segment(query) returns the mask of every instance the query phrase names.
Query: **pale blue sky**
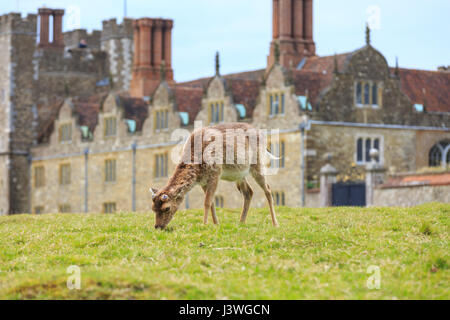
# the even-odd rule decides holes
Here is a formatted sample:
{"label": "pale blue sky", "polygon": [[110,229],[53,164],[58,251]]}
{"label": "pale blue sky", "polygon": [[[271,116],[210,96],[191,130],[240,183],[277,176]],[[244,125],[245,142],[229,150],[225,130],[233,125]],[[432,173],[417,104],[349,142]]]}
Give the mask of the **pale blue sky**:
{"label": "pale blue sky", "polygon": [[[161,17],[175,19],[173,39],[173,60],[176,81],[182,81],[212,75],[214,71],[214,54],[218,49],[221,54],[222,74],[264,68],[271,38],[271,0],[128,0],[128,16],[134,18],[145,17]],[[450,12],[450,1],[446,0],[323,0],[316,0],[314,11],[314,29],[318,55],[327,55],[351,51],[364,45],[364,26],[367,19],[367,9],[375,4],[380,10],[380,24],[378,29],[372,31],[372,44],[385,55],[391,66],[395,64],[395,57],[399,56],[400,67],[434,70],[440,65],[450,65],[450,20],[447,16]],[[91,0],[1,0],[0,9],[1,14],[19,10],[23,13],[36,12],[38,7],[43,6],[67,9],[71,6],[78,6],[80,10],[80,26],[89,30],[101,28],[101,21],[115,17],[121,22],[124,12],[124,0],[95,1]],[[66,19],[65,32],[69,19]]]}

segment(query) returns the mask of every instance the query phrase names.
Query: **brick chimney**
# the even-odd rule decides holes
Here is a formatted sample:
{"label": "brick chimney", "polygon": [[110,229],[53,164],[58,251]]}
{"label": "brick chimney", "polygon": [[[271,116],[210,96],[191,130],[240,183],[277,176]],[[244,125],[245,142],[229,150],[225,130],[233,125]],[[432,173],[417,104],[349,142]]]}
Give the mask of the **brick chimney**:
{"label": "brick chimney", "polygon": [[[64,10],[60,9],[39,8],[38,12],[40,19],[40,38],[39,47],[44,48],[49,48],[64,49],[64,40],[63,36],[62,23],[64,14]],[[50,32],[50,15],[53,19],[53,40],[50,44],[49,38]]]}
{"label": "brick chimney", "polygon": [[162,61],[165,61],[166,75],[166,81],[173,82],[172,55],[172,36],[173,20],[159,19],[143,18],[134,21],[134,63],[132,79],[130,87],[130,94],[134,97],[139,97],[150,96],[159,84],[161,80],[161,69]]}
{"label": "brick chimney", "polygon": [[313,0],[273,0],[273,39],[271,43],[270,54],[268,58],[268,69],[275,63],[275,43],[278,43],[280,55],[280,64],[287,68],[296,68],[301,61],[305,57],[315,56],[316,49],[313,37]]}

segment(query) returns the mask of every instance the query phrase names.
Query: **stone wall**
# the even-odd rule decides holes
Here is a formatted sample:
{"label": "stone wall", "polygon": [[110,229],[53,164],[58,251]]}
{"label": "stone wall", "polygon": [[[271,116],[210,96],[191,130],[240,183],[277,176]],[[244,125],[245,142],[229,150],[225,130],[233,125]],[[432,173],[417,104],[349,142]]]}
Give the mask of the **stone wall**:
{"label": "stone wall", "polygon": [[131,78],[133,70],[133,58],[134,52],[132,19],[126,19],[120,24],[118,24],[116,19],[103,21],[103,27],[101,35],[101,49],[107,53],[109,64],[109,71],[113,80],[115,89],[121,91],[128,91],[130,86]]}
{"label": "stone wall", "polygon": [[398,187],[390,188],[377,188],[374,192],[374,206],[381,207],[391,206],[404,207],[409,207],[431,202],[437,202],[450,204],[450,185],[440,186],[422,186],[417,186]]}
{"label": "stone wall", "polygon": [[101,31],[98,30],[94,30],[89,34],[86,29],[78,29],[64,33],[64,42],[66,51],[71,49],[78,48],[79,44],[80,44],[81,40],[85,40],[88,48],[99,51],[101,48],[100,40],[101,38]]}
{"label": "stone wall", "polygon": [[[307,134],[307,147],[309,155],[307,158],[308,178],[309,181],[316,181],[321,167],[325,165],[326,161],[322,158],[327,152],[333,155],[333,165],[340,173],[340,177],[347,176],[354,179],[357,177],[363,181],[365,174],[365,163],[358,164],[356,160],[356,144],[359,137],[365,138],[370,137],[379,138],[381,147],[380,154],[381,163],[390,173],[414,171],[423,165],[423,157],[422,153],[428,154],[428,149],[416,149],[417,142],[419,133],[421,133],[420,137],[427,136],[419,131],[407,128],[403,129],[381,128],[374,127],[369,125],[360,127],[356,126],[334,125],[312,125],[310,130]],[[449,131],[430,131],[428,135],[437,141],[442,137],[450,135]],[[416,164],[416,155],[420,161]]]}

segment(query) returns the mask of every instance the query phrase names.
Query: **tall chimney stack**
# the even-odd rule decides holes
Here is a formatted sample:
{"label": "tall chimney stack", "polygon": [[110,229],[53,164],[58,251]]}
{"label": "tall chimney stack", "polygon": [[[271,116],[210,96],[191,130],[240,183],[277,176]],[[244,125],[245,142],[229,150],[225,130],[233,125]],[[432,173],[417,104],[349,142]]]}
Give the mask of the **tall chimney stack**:
{"label": "tall chimney stack", "polygon": [[166,71],[166,79],[169,83],[173,82],[172,55],[172,36],[173,20],[145,18],[142,18],[134,21],[134,63],[132,79],[130,87],[130,94],[134,97],[141,97],[150,96],[159,84],[161,80],[160,72],[162,63],[164,60]]}
{"label": "tall chimney stack", "polygon": [[313,38],[313,0],[273,0],[273,39],[271,43],[270,54],[268,58],[268,69],[270,69],[275,62],[275,43],[278,43],[280,55],[280,64],[287,68],[296,68],[301,61],[305,57],[315,56],[315,44]]}
{"label": "tall chimney stack", "polygon": [[[60,9],[39,8],[38,12],[40,19],[40,38],[39,47],[44,48],[49,48],[64,49],[64,40],[63,36],[62,23],[64,14],[64,10]],[[54,18],[53,19],[53,41],[50,43],[49,39],[51,30],[50,29],[50,17]]]}

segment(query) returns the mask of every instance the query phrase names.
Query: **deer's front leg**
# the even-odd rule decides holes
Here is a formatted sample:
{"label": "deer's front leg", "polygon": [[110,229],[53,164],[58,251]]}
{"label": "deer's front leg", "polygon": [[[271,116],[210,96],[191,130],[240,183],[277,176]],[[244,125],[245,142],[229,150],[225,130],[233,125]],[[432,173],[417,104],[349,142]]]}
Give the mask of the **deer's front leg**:
{"label": "deer's front leg", "polygon": [[219,224],[218,217],[217,219],[216,213],[215,206],[213,202],[214,197],[217,187],[220,175],[215,175],[215,176],[211,178],[208,182],[206,186],[202,187],[205,193],[204,212],[204,223],[207,224],[209,211],[211,208],[211,212],[214,224]]}

